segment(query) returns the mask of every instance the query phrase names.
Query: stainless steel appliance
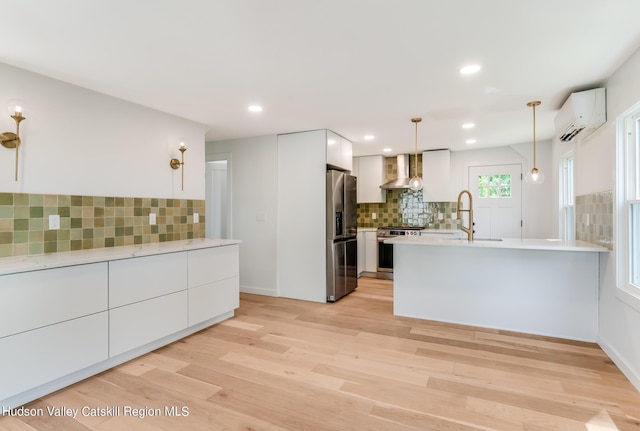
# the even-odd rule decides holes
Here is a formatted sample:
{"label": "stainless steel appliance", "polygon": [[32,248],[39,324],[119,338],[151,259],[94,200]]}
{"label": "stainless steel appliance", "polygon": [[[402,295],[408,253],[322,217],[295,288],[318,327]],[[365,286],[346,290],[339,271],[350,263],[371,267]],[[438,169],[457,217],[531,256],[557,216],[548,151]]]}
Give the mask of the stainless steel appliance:
{"label": "stainless steel appliance", "polygon": [[353,291],[357,286],[357,212],[356,189],[356,177],[334,170],[328,170],[326,178],[327,219],[326,223],[327,239],[327,301],[333,302]]}
{"label": "stainless steel appliance", "polygon": [[384,244],[384,240],[394,237],[401,236],[420,236],[420,231],[424,228],[418,227],[379,227],[377,230],[377,238],[378,242],[377,253],[377,278],[392,279],[393,277],[393,244]]}

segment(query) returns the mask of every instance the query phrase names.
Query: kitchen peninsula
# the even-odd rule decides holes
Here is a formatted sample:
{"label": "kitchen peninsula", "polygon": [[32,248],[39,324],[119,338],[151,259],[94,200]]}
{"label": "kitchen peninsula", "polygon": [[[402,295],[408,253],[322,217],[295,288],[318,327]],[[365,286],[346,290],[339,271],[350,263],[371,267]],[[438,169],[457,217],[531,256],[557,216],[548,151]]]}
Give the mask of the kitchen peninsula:
{"label": "kitchen peninsula", "polygon": [[582,241],[523,239],[486,240],[446,239],[427,237],[400,237],[384,241],[394,245],[394,315],[491,328],[594,342],[598,335],[599,255],[608,249]]}

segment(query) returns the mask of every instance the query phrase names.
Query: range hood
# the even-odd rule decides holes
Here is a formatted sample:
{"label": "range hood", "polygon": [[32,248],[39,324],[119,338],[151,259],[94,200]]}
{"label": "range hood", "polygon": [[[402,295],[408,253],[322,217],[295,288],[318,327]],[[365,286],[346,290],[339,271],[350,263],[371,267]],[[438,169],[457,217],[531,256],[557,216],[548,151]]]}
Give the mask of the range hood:
{"label": "range hood", "polygon": [[402,154],[397,156],[397,160],[396,164],[397,170],[397,178],[393,180],[389,181],[385,183],[380,186],[381,189],[402,189],[409,188],[409,169],[410,165],[409,160],[409,154]]}

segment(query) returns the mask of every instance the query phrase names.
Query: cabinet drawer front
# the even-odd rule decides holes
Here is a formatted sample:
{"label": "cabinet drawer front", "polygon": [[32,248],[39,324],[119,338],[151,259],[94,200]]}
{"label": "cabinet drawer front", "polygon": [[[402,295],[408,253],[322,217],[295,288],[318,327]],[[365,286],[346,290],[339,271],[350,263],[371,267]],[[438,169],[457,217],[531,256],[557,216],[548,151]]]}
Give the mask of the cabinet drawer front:
{"label": "cabinet drawer front", "polygon": [[230,245],[220,247],[189,251],[189,261],[188,282],[189,288],[200,286],[239,275],[239,264],[238,245]]}
{"label": "cabinet drawer front", "polygon": [[106,310],[108,306],[107,263],[89,264],[0,276],[0,338]]}
{"label": "cabinet drawer front", "polygon": [[109,311],[109,355],[112,357],[179,331],[186,328],[188,319],[187,312],[187,290],[114,309]]}
{"label": "cabinet drawer front", "polygon": [[109,263],[109,307],[114,308],[186,289],[187,265],[187,253],[179,252],[114,261]]}
{"label": "cabinet drawer front", "polygon": [[191,326],[215,317],[233,310],[239,307],[239,277],[237,276],[223,280],[194,288],[189,290],[189,325]]}
{"label": "cabinet drawer front", "polygon": [[64,322],[0,339],[0,372],[0,401],[92,365],[108,359],[108,312],[104,312]]}

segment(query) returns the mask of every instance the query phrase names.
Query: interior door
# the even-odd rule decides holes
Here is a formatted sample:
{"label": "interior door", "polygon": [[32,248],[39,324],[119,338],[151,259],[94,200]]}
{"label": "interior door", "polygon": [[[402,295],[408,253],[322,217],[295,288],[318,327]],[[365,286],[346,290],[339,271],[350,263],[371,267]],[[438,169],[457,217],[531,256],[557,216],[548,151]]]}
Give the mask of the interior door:
{"label": "interior door", "polygon": [[469,189],[473,197],[473,214],[475,226],[475,238],[522,238],[522,211],[521,207],[522,193],[522,164],[506,164],[504,165],[469,166]]}

